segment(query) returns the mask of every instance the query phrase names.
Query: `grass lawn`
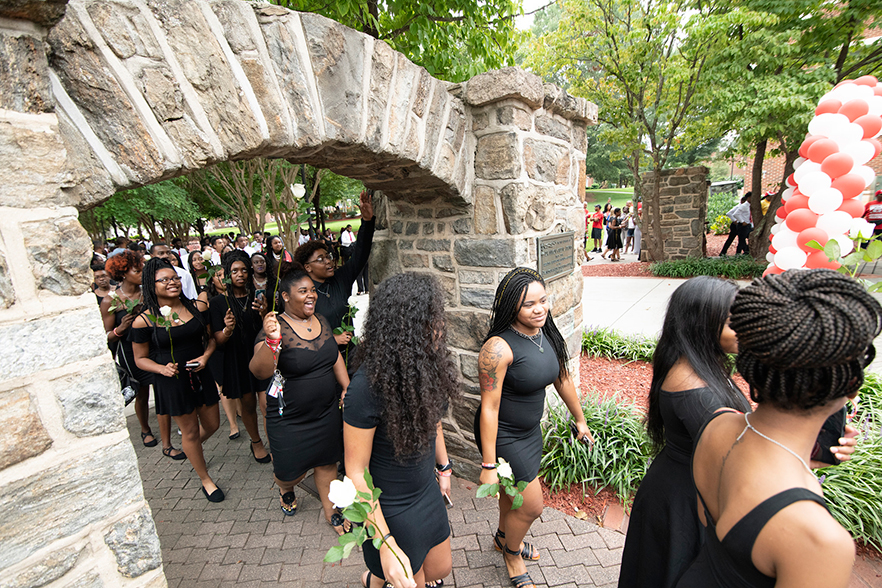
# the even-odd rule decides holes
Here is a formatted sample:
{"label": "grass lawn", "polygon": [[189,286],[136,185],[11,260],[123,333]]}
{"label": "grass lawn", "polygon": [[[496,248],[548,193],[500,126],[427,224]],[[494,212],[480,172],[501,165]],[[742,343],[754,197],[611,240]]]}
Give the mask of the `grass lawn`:
{"label": "grass lawn", "polygon": [[593,211],[593,204],[599,204],[603,207],[609,198],[614,207],[623,207],[627,201],[633,199],[633,188],[627,188],[623,189],[592,189],[586,190],[586,200],[592,206],[588,207]]}
{"label": "grass lawn", "polygon": [[[338,236],[340,231],[347,225],[351,224],[356,233],[360,227],[361,221],[360,217],[353,219],[347,219],[330,221],[326,222],[326,227]],[[230,231],[237,232],[237,227],[226,227],[207,231],[205,235],[216,235],[229,233]],[[277,223],[271,222],[264,225],[264,231],[269,232],[276,235],[278,231]],[[303,223],[302,228],[307,228],[307,224]]]}

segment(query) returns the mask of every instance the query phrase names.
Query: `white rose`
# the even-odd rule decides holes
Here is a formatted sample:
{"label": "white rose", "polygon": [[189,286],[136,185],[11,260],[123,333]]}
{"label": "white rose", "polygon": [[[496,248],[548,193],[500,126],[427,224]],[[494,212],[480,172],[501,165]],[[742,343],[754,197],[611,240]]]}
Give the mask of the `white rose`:
{"label": "white rose", "polygon": [[112,299],[116,299],[120,297],[118,291],[114,290],[115,291],[111,291],[109,295],[111,298]]}
{"label": "white rose", "polygon": [[338,508],[344,509],[352,504],[356,500],[357,491],[351,479],[344,477],[343,481],[335,480],[331,481],[328,497],[333,504]]}
{"label": "white rose", "polygon": [[349,306],[356,307],[358,306],[357,301],[358,303],[358,297],[354,295],[352,295],[347,299],[347,303]]}
{"label": "white rose", "polygon": [[501,458],[497,467],[497,476],[505,478],[513,478],[513,472],[510,464]]}
{"label": "white rose", "polygon": [[167,306],[162,306],[160,309],[160,313],[162,316],[167,318],[171,316],[172,312],[172,308],[171,307],[166,305]]}
{"label": "white rose", "polygon": [[853,239],[860,237],[864,239],[868,239],[872,238],[875,225],[862,218],[858,218],[853,221],[849,231],[849,236]]}

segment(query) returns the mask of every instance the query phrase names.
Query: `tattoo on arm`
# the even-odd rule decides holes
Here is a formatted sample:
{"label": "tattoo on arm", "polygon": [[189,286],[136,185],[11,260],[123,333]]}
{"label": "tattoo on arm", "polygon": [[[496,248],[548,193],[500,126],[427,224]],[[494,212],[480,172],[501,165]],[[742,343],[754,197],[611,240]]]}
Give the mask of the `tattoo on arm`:
{"label": "tattoo on arm", "polygon": [[498,381],[497,370],[504,348],[501,341],[490,341],[481,352],[479,359],[479,376],[480,388],[487,391],[491,390],[497,385]]}

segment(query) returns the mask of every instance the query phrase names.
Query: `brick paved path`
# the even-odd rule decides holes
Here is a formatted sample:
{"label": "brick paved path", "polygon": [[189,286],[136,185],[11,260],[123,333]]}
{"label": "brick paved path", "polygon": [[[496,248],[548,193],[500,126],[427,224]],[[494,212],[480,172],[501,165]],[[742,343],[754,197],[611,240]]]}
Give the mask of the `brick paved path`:
{"label": "brick paved path", "polygon": [[[309,478],[297,490],[299,510],[294,517],[285,517],[279,507],[278,493],[272,483],[272,465],[255,463],[249,452],[247,433],[232,442],[227,439],[228,428],[222,412],[220,430],[204,445],[210,475],[226,494],[226,501],[213,505],[203,497],[198,479],[187,461],[178,462],[162,456],[159,446],[147,449],[142,445],[136,418],[127,419],[130,433],[138,458],[145,494],[152,509],[162,547],[164,569],[170,588],[232,587],[247,588],[340,586],[355,588],[360,586],[360,573],[365,569],[361,555],[355,552],[341,565],[332,566],[321,562],[328,548],[336,542],[336,533],[326,524]],[[541,561],[528,564],[528,570],[538,586],[581,588],[614,586],[617,580],[624,535],[546,508],[541,518],[532,525],[530,541],[540,549]],[[501,554],[493,550],[492,535],[496,528],[497,511],[493,499],[475,499],[475,484],[455,479],[452,494],[454,508],[448,510],[452,531],[453,572],[444,583],[459,588],[510,587]],[[173,445],[181,446],[173,424]]]}

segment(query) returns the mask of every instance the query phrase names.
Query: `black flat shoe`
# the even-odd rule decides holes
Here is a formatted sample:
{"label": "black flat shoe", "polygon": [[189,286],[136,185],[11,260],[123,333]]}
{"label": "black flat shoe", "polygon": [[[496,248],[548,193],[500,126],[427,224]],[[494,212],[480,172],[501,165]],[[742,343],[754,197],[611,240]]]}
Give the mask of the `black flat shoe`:
{"label": "black flat shoe", "polygon": [[[141,432],[141,436],[142,442],[145,447],[153,447],[157,445],[158,441],[151,431],[145,432]],[[151,442],[146,442],[145,440],[148,436],[153,438]]]}
{"label": "black flat shoe", "polygon": [[204,485],[201,490],[209,502],[216,503],[222,502],[225,498],[223,491],[219,487],[214,491],[210,494],[205,490]]}
{"label": "black flat shoe", "polygon": [[185,452],[181,451],[173,456],[171,452],[176,449],[172,446],[173,447],[163,448],[162,451],[163,455],[172,459],[178,461],[186,459]]}
{"label": "black flat shoe", "polygon": [[234,433],[229,435],[229,439],[232,440],[238,439],[240,436],[240,432],[238,431]]}
{"label": "black flat shoe", "polygon": [[263,464],[270,463],[272,460],[271,454],[268,451],[267,455],[262,458],[257,458],[254,452],[254,443],[259,443],[262,441],[256,441],[258,442],[251,441],[250,449],[253,456],[256,462]]}

